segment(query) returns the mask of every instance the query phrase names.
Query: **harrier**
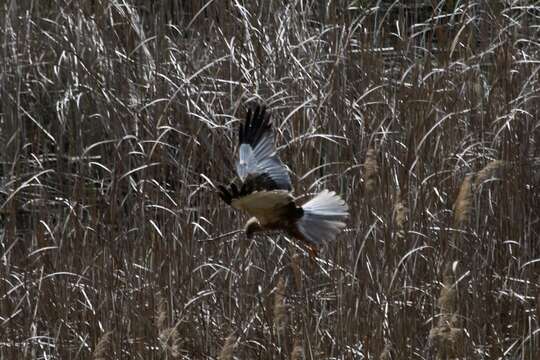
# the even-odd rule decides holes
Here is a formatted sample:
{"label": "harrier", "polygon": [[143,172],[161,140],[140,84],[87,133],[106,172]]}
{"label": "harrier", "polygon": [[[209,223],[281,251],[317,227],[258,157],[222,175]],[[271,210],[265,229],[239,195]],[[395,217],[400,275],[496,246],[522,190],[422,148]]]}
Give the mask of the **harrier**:
{"label": "harrier", "polygon": [[274,138],[270,117],[264,106],[256,105],[254,109],[249,109],[245,121],[239,128],[239,155],[236,164],[237,177],[227,187],[219,185],[219,194],[225,203],[237,209],[247,212],[252,218],[247,221],[244,229],[247,237],[251,238],[254,233],[264,231],[281,231],[305,244],[311,255],[315,255],[317,248],[325,242],[334,240],[337,235],[345,226],[344,222],[348,214],[348,208],[344,201],[333,191],[324,190],[303,205],[299,206],[293,196],[291,181],[287,169],[278,156],[275,149]]}

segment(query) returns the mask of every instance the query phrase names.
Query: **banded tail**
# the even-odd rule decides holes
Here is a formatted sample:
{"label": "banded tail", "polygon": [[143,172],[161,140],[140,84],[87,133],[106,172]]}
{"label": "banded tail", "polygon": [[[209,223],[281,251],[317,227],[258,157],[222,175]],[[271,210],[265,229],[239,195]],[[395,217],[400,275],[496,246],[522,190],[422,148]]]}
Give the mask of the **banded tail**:
{"label": "banded tail", "polygon": [[298,230],[305,239],[310,243],[317,246],[321,245],[325,242],[333,241],[337,235],[346,225],[344,221],[348,216],[348,207],[344,201],[333,191],[324,190],[302,206],[303,211],[303,215],[296,223]]}

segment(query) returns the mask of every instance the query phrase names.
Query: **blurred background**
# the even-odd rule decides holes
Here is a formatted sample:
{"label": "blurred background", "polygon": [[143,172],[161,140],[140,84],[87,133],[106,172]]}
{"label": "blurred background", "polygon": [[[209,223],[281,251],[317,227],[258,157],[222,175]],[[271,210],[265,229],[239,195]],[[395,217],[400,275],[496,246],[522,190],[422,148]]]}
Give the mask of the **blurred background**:
{"label": "blurred background", "polygon": [[[7,359],[540,359],[540,99],[540,1],[441,1],[299,0],[293,1],[5,0],[0,8],[0,358]],[[237,127],[251,102],[266,102],[272,113],[280,156],[289,167],[297,196],[328,188],[341,194],[350,206],[348,228],[311,263],[302,247],[281,235],[260,235],[249,242],[239,230],[248,218],[222,203],[212,187],[233,177]]]}

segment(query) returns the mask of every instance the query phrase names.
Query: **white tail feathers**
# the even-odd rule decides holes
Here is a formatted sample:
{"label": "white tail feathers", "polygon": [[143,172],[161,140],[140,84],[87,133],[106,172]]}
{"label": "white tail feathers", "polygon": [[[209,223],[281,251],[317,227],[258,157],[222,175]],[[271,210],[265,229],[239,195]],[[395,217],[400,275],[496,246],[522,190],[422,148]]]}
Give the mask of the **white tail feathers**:
{"label": "white tail feathers", "polygon": [[307,240],[315,245],[321,245],[322,243],[334,240],[337,235],[346,225],[344,222],[345,218],[348,217],[348,207],[342,199],[332,191],[324,190],[317,195],[302,206],[304,214],[297,222],[298,229]]}

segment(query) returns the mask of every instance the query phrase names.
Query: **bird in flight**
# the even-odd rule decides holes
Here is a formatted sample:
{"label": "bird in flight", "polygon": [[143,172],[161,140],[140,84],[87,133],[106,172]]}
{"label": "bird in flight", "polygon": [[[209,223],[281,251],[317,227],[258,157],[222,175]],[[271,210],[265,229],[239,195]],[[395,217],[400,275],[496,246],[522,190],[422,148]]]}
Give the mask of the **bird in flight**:
{"label": "bird in flight", "polygon": [[348,216],[348,207],[342,199],[332,191],[324,190],[302,205],[298,205],[293,195],[291,182],[287,168],[282,162],[276,152],[272,127],[269,114],[264,106],[256,105],[253,109],[249,109],[244,123],[239,126],[239,153],[236,165],[237,176],[228,186],[218,185],[219,194],[223,201],[236,209],[247,212],[251,217],[247,222],[244,228],[247,237],[251,238],[256,232],[269,231],[281,231],[293,238],[300,240],[307,248],[311,256],[316,256],[318,247],[326,242],[334,240],[337,235],[345,226],[345,220]]}

